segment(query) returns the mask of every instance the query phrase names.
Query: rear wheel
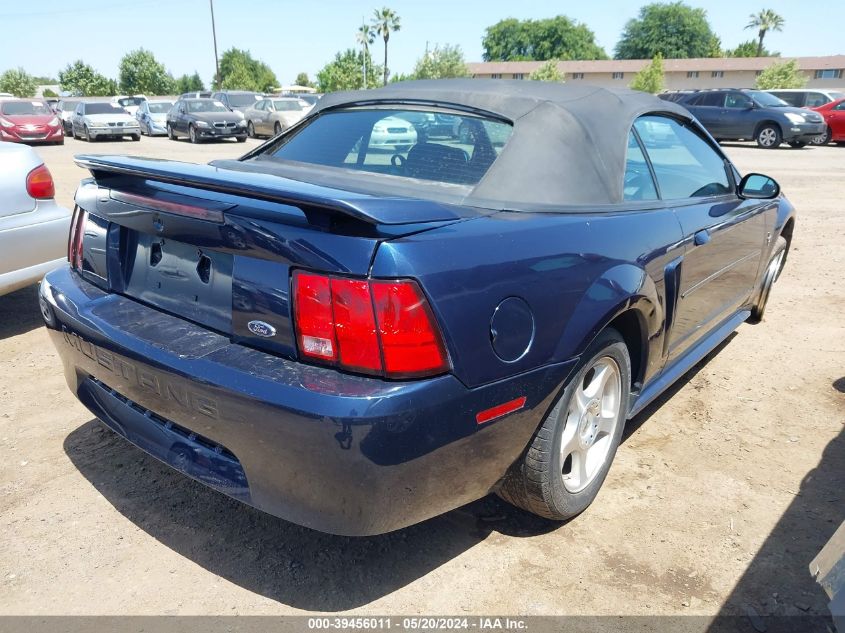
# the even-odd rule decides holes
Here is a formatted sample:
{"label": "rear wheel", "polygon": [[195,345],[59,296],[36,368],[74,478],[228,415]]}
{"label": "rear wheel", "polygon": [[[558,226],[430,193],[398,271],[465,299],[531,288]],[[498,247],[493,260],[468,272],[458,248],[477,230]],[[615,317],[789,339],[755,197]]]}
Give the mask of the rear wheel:
{"label": "rear wheel", "polygon": [[780,235],[777,240],[769,263],[764,274],[761,291],[757,303],[752,309],[752,313],[748,320],[751,323],[758,323],[762,321],[773,284],[778,278],[782,269],[787,249],[787,240]]}
{"label": "rear wheel", "polygon": [[782,135],[779,127],[774,124],[765,124],[759,128],[755,136],[755,139],[759,147],[766,149],[775,149],[782,143]]}
{"label": "rear wheel", "polygon": [[626,345],[618,332],[609,328],[601,333],[584,354],[575,374],[566,387],[561,398],[545,419],[525,453],[509,470],[498,493],[506,501],[532,513],[554,520],[566,520],[585,510],[594,500],[609,470],[623,432],[630,390],[630,358]]}

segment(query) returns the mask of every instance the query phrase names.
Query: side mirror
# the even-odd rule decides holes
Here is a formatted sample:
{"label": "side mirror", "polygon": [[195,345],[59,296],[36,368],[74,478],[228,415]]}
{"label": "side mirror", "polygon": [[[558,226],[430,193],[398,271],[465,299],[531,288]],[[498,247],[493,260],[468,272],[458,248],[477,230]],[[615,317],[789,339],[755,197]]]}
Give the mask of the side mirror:
{"label": "side mirror", "polygon": [[767,176],[756,173],[751,173],[744,176],[740,182],[736,193],[742,198],[747,199],[775,199],[780,193],[780,187],[775,180]]}

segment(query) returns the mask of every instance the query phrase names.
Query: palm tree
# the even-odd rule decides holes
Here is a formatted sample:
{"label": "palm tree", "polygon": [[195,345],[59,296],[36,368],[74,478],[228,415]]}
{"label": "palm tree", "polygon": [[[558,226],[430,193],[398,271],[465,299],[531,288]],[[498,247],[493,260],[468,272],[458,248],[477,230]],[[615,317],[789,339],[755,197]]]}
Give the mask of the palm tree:
{"label": "palm tree", "polygon": [[384,41],[384,85],[387,84],[389,72],[388,69],[388,42],[391,32],[400,31],[400,18],[393,10],[384,6],[381,10],[376,9],[374,12],[374,18],[372,24],[374,33],[380,34]]}
{"label": "palm tree", "polygon": [[374,42],[375,34],[373,27],[364,23],[363,22],[356,33],[357,42],[362,45],[363,53],[362,68],[363,66],[363,88],[367,90],[367,61],[369,57],[369,45]]}
{"label": "palm tree", "polygon": [[751,14],[749,24],[744,28],[749,29],[758,29],[758,36],[757,57],[761,56],[763,51],[763,41],[766,34],[769,30],[778,31],[782,31],[785,19],[771,9],[765,9],[755,14]]}

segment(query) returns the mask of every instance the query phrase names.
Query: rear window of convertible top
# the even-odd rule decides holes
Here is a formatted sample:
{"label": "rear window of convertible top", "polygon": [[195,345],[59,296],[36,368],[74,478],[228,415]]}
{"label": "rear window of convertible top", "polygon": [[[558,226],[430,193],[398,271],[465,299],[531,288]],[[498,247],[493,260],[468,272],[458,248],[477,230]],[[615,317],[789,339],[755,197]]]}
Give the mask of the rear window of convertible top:
{"label": "rear window of convertible top", "polygon": [[295,130],[269,151],[265,158],[275,159],[452,184],[471,185],[478,183],[496,159],[512,133],[512,125],[499,120],[449,112],[409,109],[356,108],[323,113],[299,130]]}

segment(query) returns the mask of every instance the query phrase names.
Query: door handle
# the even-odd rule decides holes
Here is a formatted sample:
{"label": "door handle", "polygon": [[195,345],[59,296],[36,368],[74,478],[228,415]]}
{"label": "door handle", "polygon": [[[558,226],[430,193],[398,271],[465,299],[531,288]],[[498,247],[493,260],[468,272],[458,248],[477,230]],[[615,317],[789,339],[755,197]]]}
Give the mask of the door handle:
{"label": "door handle", "polygon": [[697,246],[701,246],[709,243],[711,239],[709,231],[706,229],[698,231],[694,235],[694,244]]}

